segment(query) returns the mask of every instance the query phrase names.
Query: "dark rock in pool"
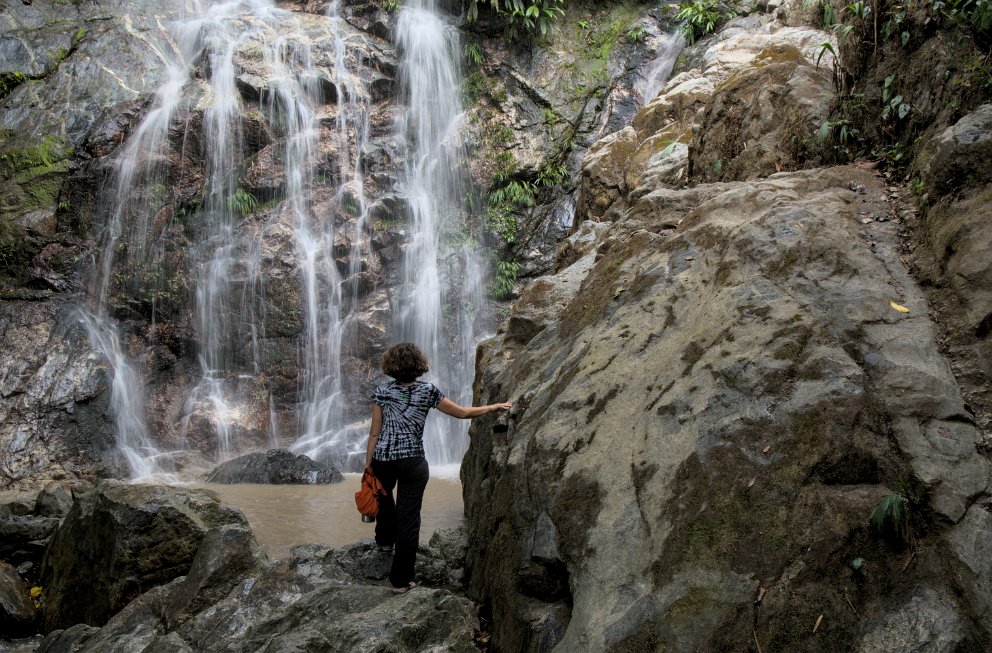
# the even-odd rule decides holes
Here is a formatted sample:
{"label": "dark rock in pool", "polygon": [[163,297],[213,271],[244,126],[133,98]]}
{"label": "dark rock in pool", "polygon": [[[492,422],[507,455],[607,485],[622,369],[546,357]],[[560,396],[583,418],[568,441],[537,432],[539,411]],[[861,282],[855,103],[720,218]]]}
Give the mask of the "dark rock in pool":
{"label": "dark rock in pool", "polygon": [[295,455],[287,450],[276,449],[263,453],[252,453],[227,461],[213,470],[206,479],[207,482],[226,484],[247,483],[270,484],[330,484],[342,481],[343,477],[340,471],[330,466],[315,461],[304,455]]}

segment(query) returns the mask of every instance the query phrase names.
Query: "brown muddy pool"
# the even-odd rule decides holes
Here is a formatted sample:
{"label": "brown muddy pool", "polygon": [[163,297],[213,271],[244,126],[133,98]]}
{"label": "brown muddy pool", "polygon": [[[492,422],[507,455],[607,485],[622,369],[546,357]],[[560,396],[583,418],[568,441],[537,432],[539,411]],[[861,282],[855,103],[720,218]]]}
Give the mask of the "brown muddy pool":
{"label": "brown muddy pool", "polygon": [[[335,547],[374,537],[374,524],[363,523],[354,503],[354,494],[359,488],[361,474],[345,474],[345,481],[336,484],[315,486],[238,484],[230,485],[200,483],[194,485],[216,493],[223,503],[244,513],[258,541],[270,558],[286,557],[291,547],[301,544],[317,543]],[[422,511],[421,542],[426,543],[436,529],[458,527],[463,521],[463,505],[460,480],[450,477],[431,477],[425,492]]]}

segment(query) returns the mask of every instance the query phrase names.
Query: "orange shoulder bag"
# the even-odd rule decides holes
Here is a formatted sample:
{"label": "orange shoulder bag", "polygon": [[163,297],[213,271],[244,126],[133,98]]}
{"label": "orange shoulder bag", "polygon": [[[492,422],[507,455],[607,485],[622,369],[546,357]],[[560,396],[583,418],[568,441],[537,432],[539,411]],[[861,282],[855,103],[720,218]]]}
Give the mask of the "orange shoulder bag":
{"label": "orange shoulder bag", "polygon": [[361,486],[359,491],[355,493],[355,498],[357,509],[363,516],[372,517],[376,517],[379,509],[379,497],[386,494],[379,480],[372,474],[371,470],[366,469],[363,474],[361,481]]}

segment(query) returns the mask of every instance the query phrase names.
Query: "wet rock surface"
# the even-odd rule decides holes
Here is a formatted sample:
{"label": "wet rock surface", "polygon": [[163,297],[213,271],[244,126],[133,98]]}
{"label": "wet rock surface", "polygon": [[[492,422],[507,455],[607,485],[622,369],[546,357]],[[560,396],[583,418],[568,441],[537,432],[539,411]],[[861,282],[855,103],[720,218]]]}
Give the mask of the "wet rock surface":
{"label": "wet rock surface", "polygon": [[[479,347],[476,402],[515,401],[509,418],[477,420],[462,472],[469,529],[468,577],[470,596],[491,603],[497,647],[525,651],[736,650],[759,646],[766,650],[980,650],[992,636],[983,622],[986,566],[974,549],[987,525],[980,499],[988,491],[989,463],[983,454],[978,392],[955,378],[956,360],[940,354],[941,327],[929,317],[928,292],[911,276],[898,221],[902,206],[884,178],[862,165],[787,172],[814,163],[789,152],[788,126],[759,118],[769,103],[808,102],[803,114],[826,116],[831,96],[809,54],[827,35],[758,16],[741,19],[690,53],[684,69],[621,130],[592,146],[584,161],[576,218],[607,222],[582,226],[560,248],[553,271],[525,287],[498,336]],[[873,532],[868,519],[883,497],[899,491],[915,516],[913,547]],[[734,132],[749,125],[748,149],[725,150]],[[761,102],[755,91],[783,87]]]}
{"label": "wet rock surface", "polygon": [[[474,652],[473,633],[479,624],[475,606],[451,587],[433,589],[434,580],[417,573],[426,585],[397,596],[385,581],[392,559],[369,540],[333,550],[316,544],[295,547],[288,558],[269,562],[245,524],[234,522],[206,529],[184,574],[150,588],[130,601],[99,627],[79,623],[51,632],[40,645],[39,652],[184,651],[278,651],[325,650],[362,652],[374,650],[409,652],[432,650]],[[446,532],[433,539],[431,547],[422,547],[418,569],[430,568],[445,582],[464,564],[464,532]],[[176,492],[164,487],[153,492]]]}
{"label": "wet rock surface", "polygon": [[288,484],[324,484],[341,482],[343,477],[340,471],[327,465],[316,462],[304,455],[296,455],[286,450],[277,449],[262,453],[247,454],[226,462],[210,472],[206,479],[207,482],[230,484],[235,483]]}
{"label": "wet rock surface", "polygon": [[107,481],[80,495],[60,526],[45,555],[41,576],[46,598],[44,621],[46,632],[80,623],[99,626],[141,593],[187,573],[207,531],[216,526],[246,523],[241,513],[224,507],[207,493],[163,486],[129,485]]}
{"label": "wet rock surface", "polygon": [[0,369],[0,383],[4,387],[0,399],[0,439],[6,453],[0,460],[0,471],[5,486],[16,483],[20,486],[43,483],[48,479],[75,473],[93,475],[113,469],[113,446],[112,423],[108,414],[107,369],[90,348],[83,330],[71,307],[61,302],[0,301],[0,333],[7,353],[6,362]]}

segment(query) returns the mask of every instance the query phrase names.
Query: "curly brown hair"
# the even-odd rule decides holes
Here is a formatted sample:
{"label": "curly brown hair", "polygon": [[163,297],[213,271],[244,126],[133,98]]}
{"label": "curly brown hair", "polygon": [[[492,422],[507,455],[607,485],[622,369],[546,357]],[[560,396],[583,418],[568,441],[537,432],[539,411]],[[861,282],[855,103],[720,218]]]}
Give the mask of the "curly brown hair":
{"label": "curly brown hair", "polygon": [[422,350],[413,343],[403,342],[389,348],[382,356],[380,366],[384,373],[400,382],[410,382],[416,380],[420,376],[427,373],[429,369],[427,359]]}

